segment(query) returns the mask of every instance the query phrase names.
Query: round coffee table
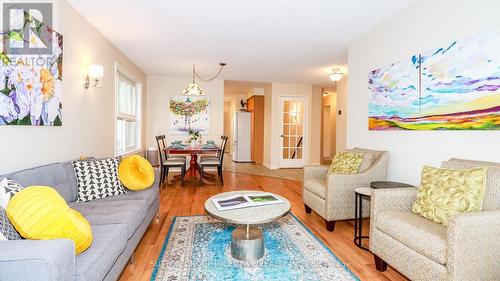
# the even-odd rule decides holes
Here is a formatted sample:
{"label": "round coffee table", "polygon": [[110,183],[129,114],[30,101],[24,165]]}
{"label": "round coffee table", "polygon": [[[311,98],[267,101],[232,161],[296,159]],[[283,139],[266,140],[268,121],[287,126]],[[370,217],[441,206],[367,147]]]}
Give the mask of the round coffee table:
{"label": "round coffee table", "polygon": [[[205,210],[208,215],[227,222],[239,225],[232,233],[231,246],[231,254],[233,258],[243,261],[250,261],[260,259],[264,254],[264,242],[262,230],[254,225],[269,223],[274,221],[286,215],[290,210],[291,204],[286,198],[269,192],[245,190],[236,191],[221,193],[209,198],[205,203]],[[284,201],[284,203],[278,204],[252,207],[230,210],[219,211],[211,200],[213,199],[235,195],[261,194],[266,193],[271,194]]]}

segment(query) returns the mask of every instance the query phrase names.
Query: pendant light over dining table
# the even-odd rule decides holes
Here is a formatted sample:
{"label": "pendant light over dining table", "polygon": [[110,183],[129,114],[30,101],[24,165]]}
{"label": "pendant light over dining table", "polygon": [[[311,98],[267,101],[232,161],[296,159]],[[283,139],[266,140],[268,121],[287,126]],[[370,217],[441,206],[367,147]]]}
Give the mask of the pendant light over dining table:
{"label": "pendant light over dining table", "polygon": [[201,78],[198,74],[195,69],[195,65],[193,63],[192,76],[192,83],[191,83],[184,89],[183,94],[183,95],[188,96],[204,96],[205,94],[204,92],[195,81],[195,75],[199,80],[206,81],[210,81],[218,77],[221,72],[226,64],[224,63],[219,63],[220,68],[219,69],[217,73],[212,77],[208,79]]}

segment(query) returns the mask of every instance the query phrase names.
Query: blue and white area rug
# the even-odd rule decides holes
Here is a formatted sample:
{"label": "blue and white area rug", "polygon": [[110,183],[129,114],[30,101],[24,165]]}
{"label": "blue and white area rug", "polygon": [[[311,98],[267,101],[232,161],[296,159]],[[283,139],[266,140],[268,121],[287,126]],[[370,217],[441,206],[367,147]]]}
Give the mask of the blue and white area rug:
{"label": "blue and white area rug", "polygon": [[206,280],[214,281],[231,280],[243,281],[248,280],[306,280],[310,281],[315,280],[334,281],[359,279],[319,240],[299,221],[292,215],[288,215],[272,223],[260,225],[264,233],[265,254],[263,258],[252,262],[243,262],[233,259],[230,254],[231,233],[236,226],[205,216],[175,217],[165,241],[151,278],[151,280],[161,281]]}

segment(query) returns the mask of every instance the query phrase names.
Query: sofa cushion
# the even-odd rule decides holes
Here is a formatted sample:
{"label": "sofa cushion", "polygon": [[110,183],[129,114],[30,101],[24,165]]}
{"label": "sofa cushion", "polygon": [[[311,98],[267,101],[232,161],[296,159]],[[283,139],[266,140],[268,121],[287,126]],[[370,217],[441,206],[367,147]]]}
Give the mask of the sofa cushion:
{"label": "sofa cushion", "polygon": [[109,197],[99,200],[99,202],[121,201],[132,200],[144,200],[146,201],[148,206],[152,204],[155,199],[159,197],[158,192],[159,194],[159,190],[158,185],[154,184],[152,187],[141,191],[128,191],[126,194],[117,196]]}
{"label": "sofa cushion", "polygon": [[92,226],[98,225],[115,224],[125,224],[127,235],[127,239],[131,237],[144,219],[149,206],[147,205],[145,200],[130,200],[122,201],[102,202],[100,199],[95,201],[87,202],[84,203],[78,202],[69,203],[71,207],[81,212],[83,216],[87,219]]}
{"label": "sofa cushion", "polygon": [[36,185],[49,186],[53,187],[65,200],[67,202],[71,202],[76,200],[76,180],[71,163],[53,163],[55,164],[46,165],[32,168],[16,172],[6,176],[6,177],[15,181],[25,187]]}
{"label": "sofa cushion", "polygon": [[403,244],[417,252],[441,264],[446,264],[447,253],[446,248],[447,230],[445,226],[431,221],[418,215],[409,212],[393,211],[378,212],[375,224],[376,228]]}
{"label": "sofa cushion", "polygon": [[108,225],[92,225],[93,241],[91,247],[81,254],[76,257],[75,272],[75,281],[84,281],[103,280],[104,278],[126,246],[128,239],[125,225],[121,224],[112,224]]}
{"label": "sofa cushion", "polygon": [[311,179],[305,179],[303,184],[304,188],[308,190],[312,193],[321,198],[324,199],[326,198],[326,192],[327,184],[325,179],[309,178]]}

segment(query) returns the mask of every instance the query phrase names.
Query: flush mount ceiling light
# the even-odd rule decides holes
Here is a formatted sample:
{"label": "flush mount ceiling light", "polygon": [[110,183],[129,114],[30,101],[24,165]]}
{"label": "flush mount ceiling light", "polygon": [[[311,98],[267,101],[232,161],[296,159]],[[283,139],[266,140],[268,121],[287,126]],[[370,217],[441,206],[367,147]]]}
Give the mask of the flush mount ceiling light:
{"label": "flush mount ceiling light", "polygon": [[223,68],[226,64],[224,63],[219,63],[220,68],[218,72],[212,77],[208,79],[203,79],[196,73],[195,66],[193,63],[192,76],[192,83],[191,83],[184,89],[183,94],[183,95],[190,96],[204,96],[205,94],[203,91],[195,81],[195,76],[199,79],[203,81],[210,81],[218,77],[220,73],[221,73]]}
{"label": "flush mount ceiling light", "polygon": [[332,69],[332,73],[329,76],[329,77],[331,80],[336,82],[342,79],[343,75],[344,74],[340,72],[340,69],[336,68],[334,69]]}

